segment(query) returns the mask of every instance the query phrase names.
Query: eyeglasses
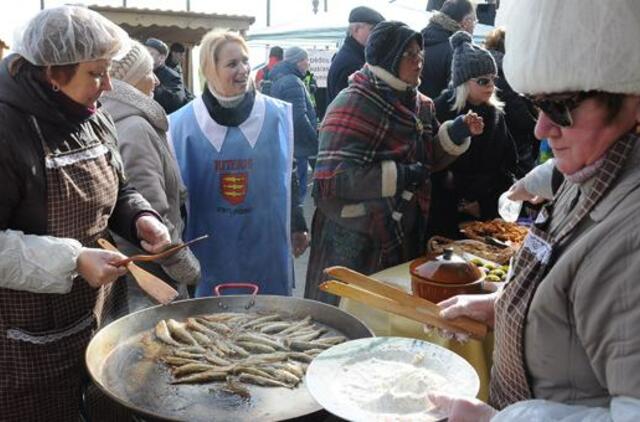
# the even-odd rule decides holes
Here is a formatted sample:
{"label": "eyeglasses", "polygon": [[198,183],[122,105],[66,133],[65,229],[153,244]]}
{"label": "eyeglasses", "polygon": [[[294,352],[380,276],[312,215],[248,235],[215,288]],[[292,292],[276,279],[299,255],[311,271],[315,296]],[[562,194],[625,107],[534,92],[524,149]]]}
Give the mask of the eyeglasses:
{"label": "eyeglasses", "polygon": [[495,77],[480,77],[478,78],[472,78],[471,80],[475,82],[477,85],[482,86],[486,86],[495,84]]}
{"label": "eyeglasses", "polygon": [[404,51],[401,55],[402,58],[408,58],[411,60],[416,61],[420,61],[424,60],[424,55],[423,51]]}
{"label": "eyeglasses", "polygon": [[580,92],[576,93],[569,93],[531,96],[527,96],[534,106],[546,114],[550,120],[557,125],[563,127],[571,127],[573,123],[571,112],[577,108],[583,101],[596,94],[593,92]]}

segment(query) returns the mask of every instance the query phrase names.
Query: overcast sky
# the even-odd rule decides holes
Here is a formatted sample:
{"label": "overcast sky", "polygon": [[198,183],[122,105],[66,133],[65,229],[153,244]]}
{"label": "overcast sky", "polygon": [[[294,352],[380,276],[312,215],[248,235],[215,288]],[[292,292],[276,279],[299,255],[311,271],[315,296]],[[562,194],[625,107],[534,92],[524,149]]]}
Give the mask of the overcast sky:
{"label": "overcast sky", "polygon": [[[254,16],[256,21],[252,28],[263,28],[266,24],[266,0],[191,0],[191,11],[227,14],[236,14]],[[0,37],[10,44],[13,40],[14,29],[40,10],[40,0],[18,0],[3,2],[0,17]],[[271,22],[272,26],[290,23],[298,19],[313,17],[311,0],[271,0]],[[358,5],[369,5],[373,3],[388,3],[388,0],[327,0],[329,14],[343,16],[345,20],[350,9]],[[186,10],[186,0],[127,0],[127,6],[132,7]],[[122,6],[122,0],[95,0],[91,1],[55,0],[45,0],[46,7],[56,6],[68,3],[96,4],[104,6]],[[396,0],[392,3],[400,7],[410,7],[422,9],[426,6],[427,0]],[[323,11],[324,0],[319,0],[319,7],[321,14]],[[12,2],[17,6],[11,7]]]}

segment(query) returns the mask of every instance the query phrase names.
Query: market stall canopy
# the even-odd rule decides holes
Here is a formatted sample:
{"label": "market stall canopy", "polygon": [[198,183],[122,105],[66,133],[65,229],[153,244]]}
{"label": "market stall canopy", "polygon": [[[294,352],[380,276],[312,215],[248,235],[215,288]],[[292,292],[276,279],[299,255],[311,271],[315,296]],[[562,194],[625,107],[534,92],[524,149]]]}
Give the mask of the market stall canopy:
{"label": "market stall canopy", "polygon": [[251,25],[255,22],[255,18],[251,16],[217,14],[182,11],[139,8],[101,6],[93,5],[88,8],[100,13],[127,31],[131,37],[142,40],[152,37],[171,42],[178,42],[191,46],[198,44],[204,35],[213,29],[236,31],[244,35]]}

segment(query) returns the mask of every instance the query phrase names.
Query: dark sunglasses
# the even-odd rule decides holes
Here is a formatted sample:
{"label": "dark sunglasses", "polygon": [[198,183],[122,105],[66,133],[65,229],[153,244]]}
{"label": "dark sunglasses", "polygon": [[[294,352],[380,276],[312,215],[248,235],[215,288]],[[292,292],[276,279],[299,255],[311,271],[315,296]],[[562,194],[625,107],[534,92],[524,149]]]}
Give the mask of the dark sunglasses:
{"label": "dark sunglasses", "polygon": [[491,77],[481,77],[477,78],[472,78],[472,79],[477,85],[482,86],[488,86],[494,84],[495,84],[495,78]]}
{"label": "dark sunglasses", "polygon": [[577,108],[583,101],[594,95],[594,92],[578,92],[576,93],[569,93],[531,96],[529,95],[526,96],[532,103],[536,107],[541,111],[545,113],[550,120],[557,125],[563,127],[571,127],[573,123],[571,112]]}

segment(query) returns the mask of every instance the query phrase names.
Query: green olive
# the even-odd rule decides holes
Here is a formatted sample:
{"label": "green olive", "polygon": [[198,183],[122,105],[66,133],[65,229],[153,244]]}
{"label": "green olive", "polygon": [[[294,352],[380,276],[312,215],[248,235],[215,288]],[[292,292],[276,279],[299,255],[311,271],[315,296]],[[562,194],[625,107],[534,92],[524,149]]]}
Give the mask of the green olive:
{"label": "green olive", "polygon": [[486,279],[487,281],[498,282],[502,281],[501,278],[493,274],[490,274],[486,276]]}

